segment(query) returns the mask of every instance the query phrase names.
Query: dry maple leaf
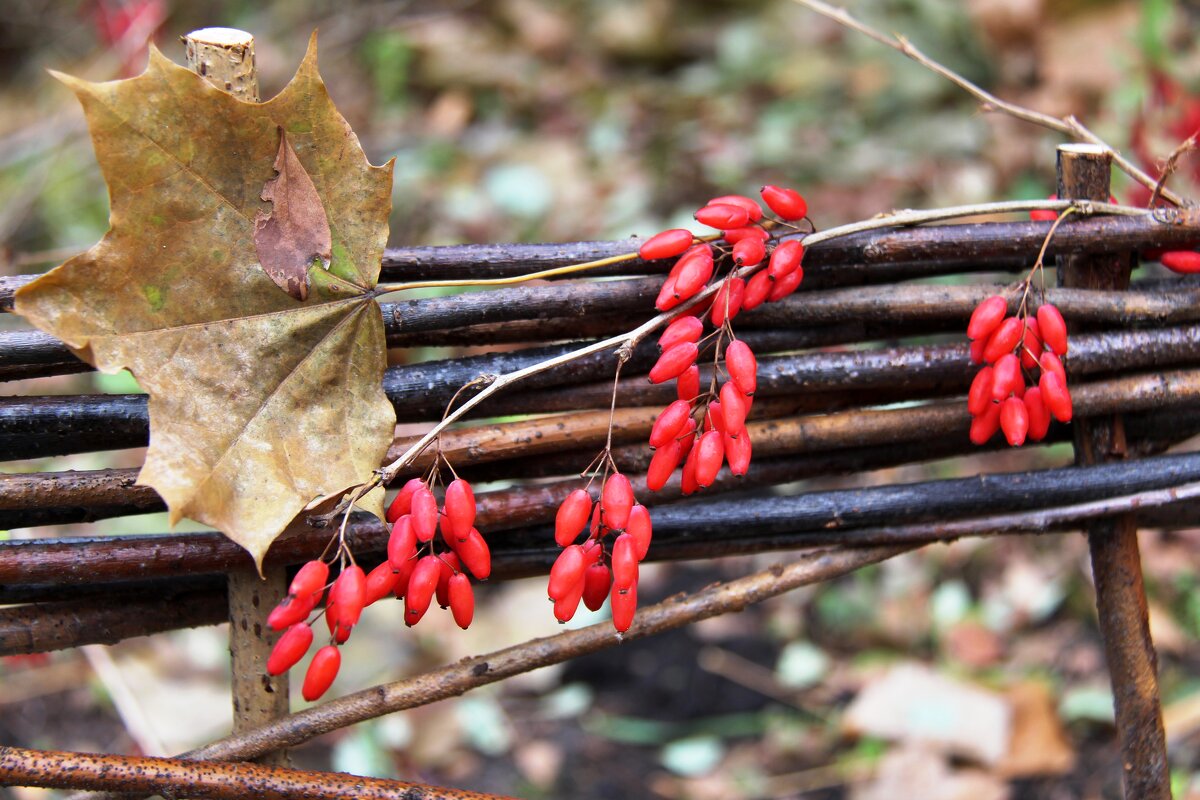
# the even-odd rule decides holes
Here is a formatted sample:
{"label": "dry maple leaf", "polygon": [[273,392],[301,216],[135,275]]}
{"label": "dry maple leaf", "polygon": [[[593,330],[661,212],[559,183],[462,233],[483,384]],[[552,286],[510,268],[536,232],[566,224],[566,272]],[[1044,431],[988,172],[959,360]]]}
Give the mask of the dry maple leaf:
{"label": "dry maple leaf", "polygon": [[[261,560],[271,542],[314,497],[336,494],[362,482],[379,466],[393,435],[394,411],[380,388],[386,352],[381,312],[372,295],[388,230],[392,166],[372,167],[348,125],[334,107],[317,72],[315,34],[296,76],[278,96],[264,103],[240,102],[152,49],[147,71],[129,80],[95,84],[59,74],[83,104],[98,158],[110,191],[110,230],[98,244],[19,291],[15,310],[106,373],[129,368],[150,396],[150,446],[138,482],[153,486],[168,504],[172,523],[185,516],[216,527]],[[265,249],[293,250],[307,265],[307,276],[284,275],[279,286],[260,264],[255,222],[282,214],[280,194],[295,194],[296,176],[276,178],[276,165],[294,160],[317,195],[300,199],[304,209],[281,222],[292,228]],[[311,227],[324,208],[329,261],[309,250],[322,236]],[[306,289],[303,301],[280,289],[290,281]],[[381,514],[382,492],[374,492],[369,509]]]}

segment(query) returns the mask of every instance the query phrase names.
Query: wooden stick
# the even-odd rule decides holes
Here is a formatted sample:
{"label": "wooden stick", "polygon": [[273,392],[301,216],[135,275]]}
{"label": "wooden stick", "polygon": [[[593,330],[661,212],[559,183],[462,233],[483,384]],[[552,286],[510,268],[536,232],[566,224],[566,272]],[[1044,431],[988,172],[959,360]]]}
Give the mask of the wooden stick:
{"label": "wooden stick", "polygon": [[[1171,783],[1157,677],[1157,659],[1149,627],[1148,608],[1143,581],[1135,515],[1131,512],[1087,525],[1099,620],[1113,691],[1117,727],[1121,742],[1125,797],[1151,800],[1170,800]],[[1109,197],[1111,152],[1095,145],[1061,145],[1058,149],[1058,196],[1091,200]],[[1120,415],[1087,413],[1076,418],[1073,425],[1077,465],[1086,465],[1123,460],[1127,455],[1124,421]],[[1061,286],[1125,290],[1130,281],[1131,253],[1061,256],[1057,272]]]}
{"label": "wooden stick", "polygon": [[[252,567],[239,566],[228,572],[228,603],[230,626],[231,688],[234,730],[238,731],[270,722],[287,714],[290,708],[288,674],[273,676],[266,674],[267,660],[280,635],[264,625],[263,609],[274,607],[287,593],[287,574],[281,566],[264,567],[261,573]],[[259,102],[258,82],[253,36],[247,32],[228,28],[206,28],[184,35],[187,66],[215,87],[245,102]],[[263,763],[284,766],[288,764],[286,752],[263,754]]]}

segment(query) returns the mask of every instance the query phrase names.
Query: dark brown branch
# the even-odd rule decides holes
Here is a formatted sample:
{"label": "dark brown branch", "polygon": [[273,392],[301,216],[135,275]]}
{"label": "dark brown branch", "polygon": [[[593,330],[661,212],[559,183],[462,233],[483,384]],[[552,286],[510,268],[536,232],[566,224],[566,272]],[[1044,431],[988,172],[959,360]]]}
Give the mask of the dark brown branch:
{"label": "dark brown branch", "polygon": [[[911,524],[969,518],[982,514],[1051,508],[1134,492],[1167,488],[1200,480],[1200,454],[1184,454],[1082,468],[1064,468],[862,489],[806,493],[797,496],[694,501],[654,507],[655,541],[649,556],[654,560],[703,557],[859,541],[859,531],[881,525]],[[0,545],[0,584],[95,582],[116,577],[137,578],[166,574],[177,581],[182,575],[224,570],[245,561],[247,556],[217,533],[167,536],[11,542]],[[113,615],[101,624],[91,621],[91,609],[109,604],[93,601],[0,609],[0,653],[29,652],[93,640],[110,641],[116,635],[130,635],[137,620],[152,612],[139,606],[137,614],[121,614],[131,603],[124,597],[112,604]],[[549,530],[533,528],[490,535],[497,578],[544,573],[557,554]],[[313,532],[311,536],[289,535],[275,544],[268,558],[295,564],[318,553],[329,532]],[[386,535],[378,524],[365,521],[350,525],[350,544],[357,553],[381,552]],[[572,483],[537,493],[532,499],[517,500],[547,521]],[[517,498],[481,496],[482,506],[492,512]],[[189,604],[171,603],[172,609],[186,614]],[[55,624],[34,622],[46,616]],[[152,593],[148,605],[162,600]],[[204,616],[194,625],[214,620]]]}
{"label": "dark brown branch", "polygon": [[[939,441],[949,442],[954,453],[970,450],[965,434],[967,419],[960,400],[893,409],[860,409],[794,417],[779,417],[795,410],[810,411],[801,400],[767,397],[757,403],[748,429],[759,459],[867,447]],[[467,478],[552,477],[577,473],[606,439],[609,412],[578,412],[521,422],[457,429],[447,434],[442,450]],[[0,525],[11,528],[89,520],[162,510],[164,506],[151,489],[135,485],[136,469],[91,472],[0,475]],[[1080,414],[1193,407],[1200,398],[1200,371],[1127,376],[1078,386],[1073,391]],[[642,442],[658,412],[658,408],[628,408],[615,414],[614,457],[625,470],[645,470],[650,454]],[[1179,431],[1189,427],[1177,412],[1169,424]],[[509,520],[493,520],[486,507],[482,512],[491,525],[513,523]],[[429,457],[417,462],[412,475],[429,467]],[[407,449],[409,438],[395,442],[393,450]],[[516,517],[515,525],[529,523],[529,518]]]}
{"label": "dark brown branch", "polygon": [[57,751],[44,751],[0,745],[0,785],[160,794],[170,797],[183,796],[216,800],[241,800],[252,797],[262,800],[341,800],[350,797],[372,800],[503,800],[499,796],[413,783],[336,773],[314,772],[245,763],[198,763],[194,760],[108,755]]}
{"label": "dark brown branch", "polygon": [[[964,389],[972,376],[964,345],[944,345],[760,358],[759,397],[793,394],[800,389],[809,392],[868,390],[906,391],[911,398],[926,392],[941,394]],[[29,458],[64,453],[144,445],[149,428],[144,396],[137,395],[0,398],[0,458]],[[549,347],[393,368],[385,374],[384,387],[402,421],[436,418],[457,389],[481,374],[496,374],[525,366],[566,351],[565,347]],[[1075,374],[1120,371],[1200,361],[1200,324],[1173,328],[1122,331],[1074,336],[1068,360]],[[535,389],[604,380],[612,373],[612,354],[602,353],[530,381],[526,391],[498,397],[486,405],[488,415],[559,409]],[[656,357],[653,346],[640,347],[626,370],[633,373],[646,370]],[[612,387],[607,395],[587,405],[579,392],[569,395],[574,408],[607,407]],[[655,402],[622,394],[623,402]],[[670,391],[659,389],[654,398]]]}
{"label": "dark brown branch", "polygon": [[[658,278],[617,281],[564,283],[506,288],[488,292],[383,304],[385,325],[391,346],[464,345],[544,341],[610,335],[627,329],[631,316],[652,314],[659,282]],[[837,343],[838,333],[823,329],[833,324],[870,322],[867,330],[852,329],[859,339],[878,335],[926,332],[920,326],[944,322],[944,328],[965,323],[976,303],[1006,287],[976,284],[967,286],[911,285],[804,291],[779,304],[769,304],[739,317],[739,330],[776,330],[821,326],[823,330],[813,331],[813,343],[788,343],[793,347]],[[1106,323],[1139,326],[1173,324],[1200,319],[1197,290],[1177,289],[1170,292],[1118,292],[1051,290],[1047,298],[1058,306],[1072,323]],[[0,380],[87,370],[60,341],[39,331],[0,332]]]}
{"label": "dark brown branch", "polygon": [[[1113,691],[1116,723],[1121,742],[1125,796],[1154,800],[1171,800],[1171,783],[1158,682],[1156,654],[1151,636],[1134,513],[1127,513],[1118,517],[1095,521],[1086,526],[1096,591],[1097,609]],[[1058,197],[1086,200],[1103,200],[1109,198],[1112,152],[1096,146],[1063,145],[1058,148]],[[1111,252],[1095,254],[1074,254],[1060,257],[1056,273],[1061,286],[1123,290],[1129,287],[1132,253]],[[1088,414],[1076,419],[1074,426],[1075,461],[1082,466],[1125,459],[1128,445],[1123,420],[1119,414]]]}

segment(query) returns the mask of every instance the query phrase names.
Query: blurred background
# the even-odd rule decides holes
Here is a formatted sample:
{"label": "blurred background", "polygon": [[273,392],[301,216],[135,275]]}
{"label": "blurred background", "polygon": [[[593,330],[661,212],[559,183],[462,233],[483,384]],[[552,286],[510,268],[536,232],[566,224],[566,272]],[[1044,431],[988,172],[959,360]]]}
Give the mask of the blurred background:
{"label": "blurred background", "polygon": [[[1053,190],[1055,136],[1009,118],[982,114],[961,90],[885,48],[783,0],[497,0],[493,2],[234,2],[5,0],[0,29],[0,275],[41,271],[94,244],[107,228],[107,197],[77,104],[46,68],[101,81],[140,73],[148,41],[182,62],[181,34],[215,24],[255,33],[264,98],[287,83],[314,28],[320,30],[320,64],[333,97],[375,164],[396,157],[391,243],[398,245],[617,238],[691,224],[691,212],[709,197],[775,183],[800,188],[821,228],[895,209],[1046,196]],[[1119,798],[1120,766],[1084,540],[1066,535],[1046,541],[1016,538],[940,546],[720,619],[326,737],[295,752],[296,765],[431,782],[534,798],[1091,798]],[[1149,168],[1200,125],[1200,6],[1156,0],[868,0],[848,7],[883,29],[903,32],[934,57],[1004,98],[1056,115],[1073,114]],[[224,733],[230,722],[225,631],[211,628],[0,662],[0,742],[50,748],[170,754]],[[370,608],[333,691],[340,694],[556,630],[540,580],[485,587],[472,630],[463,634],[444,613],[406,630],[394,608]],[[1178,798],[1200,798],[1200,534],[1148,532],[1142,538]],[[643,603],[744,573],[778,556],[648,568],[641,579]],[[856,475],[858,485],[1028,467],[1030,458],[1001,454]],[[138,391],[131,377],[92,374],[2,384],[4,395]],[[138,465],[140,450],[3,464],[1,470],[40,471]],[[165,518],[157,515],[77,527],[0,532],[8,537],[164,531]],[[1050,447],[1033,455],[1037,465],[1068,463],[1070,447]],[[1171,185],[1196,197],[1196,158]],[[1124,202],[1145,202],[1148,193],[1116,178],[1115,192]],[[0,789],[6,798],[47,797],[37,790]],[[444,357],[453,351],[428,349],[402,358]],[[802,488],[852,485],[832,478]]]}

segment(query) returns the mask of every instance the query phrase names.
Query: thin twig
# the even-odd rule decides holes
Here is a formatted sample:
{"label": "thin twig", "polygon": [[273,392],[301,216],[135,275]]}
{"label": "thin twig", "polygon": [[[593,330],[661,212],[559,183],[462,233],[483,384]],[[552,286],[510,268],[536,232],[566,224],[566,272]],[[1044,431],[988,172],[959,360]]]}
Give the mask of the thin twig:
{"label": "thin twig", "polygon": [[[859,20],[843,9],[818,0],[794,0],[792,1],[893,49],[958,86],[979,100],[985,110],[999,111],[1013,117],[1102,147],[1112,152],[1114,161],[1118,167],[1144,186],[1153,189],[1158,182],[1121,154],[1071,115],[1061,118],[1045,114],[1002,100],[925,54],[901,34],[890,36]],[[1188,205],[1187,199],[1163,188],[1160,196],[1177,206]]]}
{"label": "thin twig", "polygon": [[1167,182],[1177,169],[1179,160],[1183,155],[1196,149],[1196,134],[1192,134],[1172,151],[1164,163],[1158,180],[1147,204],[1147,208],[1153,208],[1161,195]]}

